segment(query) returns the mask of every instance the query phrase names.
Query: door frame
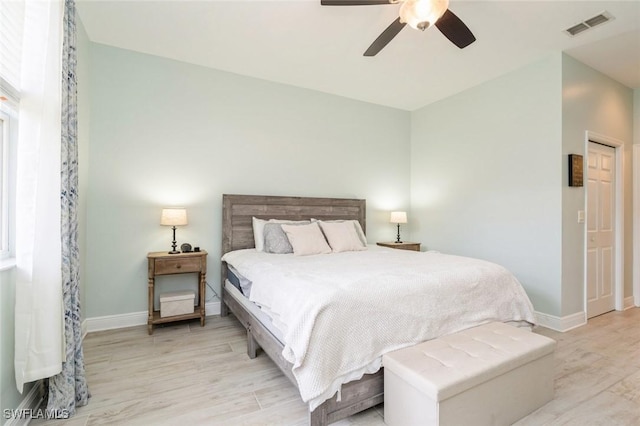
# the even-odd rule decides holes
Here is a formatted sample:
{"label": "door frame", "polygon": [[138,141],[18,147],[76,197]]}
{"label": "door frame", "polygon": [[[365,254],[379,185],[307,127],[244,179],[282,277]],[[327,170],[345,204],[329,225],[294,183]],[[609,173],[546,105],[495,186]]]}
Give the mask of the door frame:
{"label": "door frame", "polygon": [[634,300],[635,306],[640,307],[640,144],[633,144],[633,159],[632,157],[633,171],[632,187],[633,193],[633,227],[634,231],[633,244],[633,250],[634,256],[632,270]]}
{"label": "door frame", "polygon": [[[585,133],[585,167],[588,167],[588,150],[590,141],[609,146],[615,149],[615,189],[614,193],[615,199],[615,252],[616,256],[614,269],[615,277],[614,290],[615,310],[620,311],[624,310],[624,272],[623,268],[624,252],[624,191],[623,156],[624,142],[614,138],[591,131],[587,130]],[[585,222],[583,238],[584,250],[584,311],[586,316],[587,310],[587,227]],[[587,212],[588,191],[586,187],[584,188],[585,202],[584,207]]]}

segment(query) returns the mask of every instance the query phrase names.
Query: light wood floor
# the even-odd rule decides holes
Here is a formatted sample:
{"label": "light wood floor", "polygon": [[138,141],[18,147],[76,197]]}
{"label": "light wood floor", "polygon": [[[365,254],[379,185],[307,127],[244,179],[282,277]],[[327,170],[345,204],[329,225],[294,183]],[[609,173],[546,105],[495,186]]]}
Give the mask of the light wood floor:
{"label": "light wood floor", "polygon": [[[304,425],[307,418],[306,409],[295,389],[264,354],[251,361],[246,355],[245,332],[232,315],[226,318],[210,317],[202,329],[197,321],[156,329],[153,336],[147,336],[146,326],[88,334],[84,343],[88,380],[92,397],[88,406],[79,409],[75,417],[66,421],[34,421],[30,424],[65,425],[98,425],[103,424],[138,425]],[[535,331],[557,340],[555,375],[555,400],[518,422],[517,426],[542,425],[640,425],[640,309],[635,308],[622,312],[613,312],[590,320],[587,325],[566,333],[558,333],[540,327]],[[344,425],[383,425],[383,407],[379,406],[335,424]]]}

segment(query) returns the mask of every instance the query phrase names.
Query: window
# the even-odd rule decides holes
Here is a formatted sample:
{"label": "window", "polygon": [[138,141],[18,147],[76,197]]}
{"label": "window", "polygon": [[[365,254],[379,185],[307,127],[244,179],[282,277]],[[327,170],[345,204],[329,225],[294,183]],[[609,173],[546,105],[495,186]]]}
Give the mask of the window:
{"label": "window", "polygon": [[15,151],[15,143],[17,136],[17,115],[16,110],[10,107],[7,103],[9,101],[1,101],[0,108],[0,259],[9,257],[13,251],[13,246],[12,225],[14,200],[14,195],[13,191],[15,179],[15,160],[13,154]]}
{"label": "window", "polygon": [[15,204],[15,187],[16,155],[18,132],[18,122],[21,57],[25,15],[25,4],[24,0],[10,1],[0,1],[0,259],[6,258],[14,254]]}
{"label": "window", "polygon": [[8,114],[0,111],[0,199],[0,257],[6,257],[9,253],[8,222],[8,155],[9,133],[10,126]]}

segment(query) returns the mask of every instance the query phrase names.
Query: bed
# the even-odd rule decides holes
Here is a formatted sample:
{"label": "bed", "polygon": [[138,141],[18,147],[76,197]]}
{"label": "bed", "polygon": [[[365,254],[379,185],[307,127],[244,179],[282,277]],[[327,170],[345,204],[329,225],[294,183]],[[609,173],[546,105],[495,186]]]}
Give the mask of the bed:
{"label": "bed", "polygon": [[[389,297],[386,280],[395,278],[393,290],[405,294],[414,290],[413,273],[380,269],[380,264],[413,262],[418,256],[423,263],[462,262],[461,258],[436,254],[411,253],[390,249],[372,247],[361,254],[352,252],[313,256],[273,255],[251,250],[255,247],[252,218],[262,219],[340,221],[356,220],[365,232],[366,201],[355,199],[234,195],[224,194],[223,198],[222,293],[222,316],[232,311],[247,330],[248,356],[254,359],[260,347],[299,389],[302,399],[309,402],[309,425],[326,425],[383,402],[383,379],[380,350],[390,350],[417,343],[422,336],[425,340],[485,322],[495,314],[483,312],[492,303],[487,301],[469,302],[472,308],[459,310],[448,319],[448,312],[438,318],[439,327],[429,325],[429,321],[419,316],[420,310],[410,306],[415,297],[405,297],[404,305],[384,303]],[[361,290],[342,286],[337,294],[331,287],[332,298],[324,306],[304,292],[306,288],[324,289],[324,282],[343,281],[350,285],[349,270],[343,280],[338,271],[331,277],[325,261],[334,262],[339,272],[353,264],[369,262],[370,282],[360,282]],[[518,283],[511,291],[515,292],[513,296],[497,294],[489,297],[512,297],[518,301],[516,309],[502,318],[530,325],[534,322],[532,306]],[[365,312],[370,300],[379,303],[375,309],[353,318],[354,329],[358,329],[358,339],[352,343],[344,337],[344,325],[351,323],[350,307],[360,305],[355,297],[361,297]],[[242,295],[241,286],[233,286],[231,281],[237,282],[237,271],[226,262],[238,266],[255,281],[256,290],[251,290],[251,298],[262,304],[262,309]],[[441,277],[430,284],[430,291],[443,291],[438,301],[452,296],[447,280]],[[295,306],[310,302],[301,312],[317,312],[307,327],[297,323]],[[475,282],[475,276],[460,278],[469,282],[463,293],[475,297],[483,294],[476,288],[484,284]],[[332,346],[335,357],[327,356],[327,342],[340,341]],[[497,265],[475,261],[482,268],[501,268]],[[372,354],[356,352],[365,345]],[[385,323],[386,318],[395,318],[397,312],[399,320]],[[298,285],[302,277],[309,280],[304,286]],[[267,282],[278,282],[276,286],[266,287]],[[353,361],[358,368],[343,365]],[[375,322],[362,324],[363,317]],[[335,340],[331,333],[335,328]]]}

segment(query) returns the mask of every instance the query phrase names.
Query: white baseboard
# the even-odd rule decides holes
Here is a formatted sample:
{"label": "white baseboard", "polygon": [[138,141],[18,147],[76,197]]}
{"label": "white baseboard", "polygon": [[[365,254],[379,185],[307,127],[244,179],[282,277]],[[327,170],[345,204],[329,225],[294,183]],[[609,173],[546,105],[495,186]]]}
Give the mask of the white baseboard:
{"label": "white baseboard", "polygon": [[144,311],[131,313],[112,315],[88,318],[85,321],[87,325],[87,333],[98,331],[108,330],[143,325],[147,323],[148,316],[148,312]]}
{"label": "white baseboard", "polygon": [[[83,331],[83,335],[89,332],[108,330],[143,325],[147,324],[147,311],[90,318],[85,319],[82,324]],[[563,317],[559,317],[535,311],[535,315],[539,325],[561,332],[565,332],[583,325],[587,323],[585,312],[579,312]],[[206,303],[205,308],[207,316],[215,315],[219,315],[221,305],[219,301]],[[634,307],[634,298],[632,296],[625,298],[624,302],[625,310]]]}
{"label": "white baseboard", "polygon": [[[101,331],[136,326],[147,325],[148,313],[149,312],[145,311],[131,313],[105,316],[89,318],[85,319],[83,323],[83,331],[90,332]],[[210,302],[205,304],[206,316],[216,315],[220,315],[220,301]]]}
{"label": "white baseboard", "polygon": [[219,315],[220,315],[221,309],[221,303],[222,302],[219,301],[215,302],[210,302],[205,304],[205,308],[206,316]]}
{"label": "white baseboard", "polygon": [[534,312],[539,325],[556,331],[563,332],[579,327],[587,323],[586,314],[585,312],[579,312],[563,317],[559,317],[539,312]]}
{"label": "white baseboard", "polygon": [[4,426],[24,426],[28,425],[32,417],[37,411],[41,404],[43,396],[42,381],[37,381],[33,386],[19,405],[12,413],[10,417],[4,424]]}
{"label": "white baseboard", "polygon": [[625,298],[624,299],[624,303],[623,310],[625,310],[636,307],[634,296],[630,296]]}
{"label": "white baseboard", "polygon": [[[535,311],[535,315],[539,325],[561,332],[565,332],[583,325],[587,324],[586,312],[580,312],[564,317],[559,317]],[[624,298],[624,305],[623,310],[627,310],[636,306],[634,302],[635,300],[633,295],[628,297]]]}
{"label": "white baseboard", "polygon": [[86,317],[81,323],[82,337],[83,340],[86,336],[88,332],[88,325]]}

